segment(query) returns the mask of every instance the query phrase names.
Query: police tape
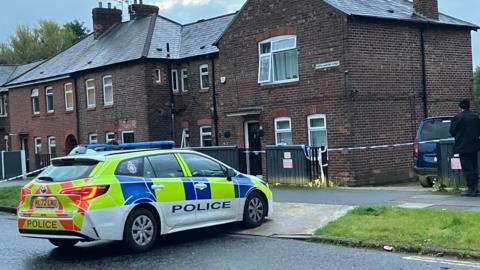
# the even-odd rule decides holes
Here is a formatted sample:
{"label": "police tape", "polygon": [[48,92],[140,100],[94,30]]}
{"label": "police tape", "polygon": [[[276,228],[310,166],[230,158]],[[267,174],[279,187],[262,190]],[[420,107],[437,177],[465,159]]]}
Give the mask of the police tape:
{"label": "police tape", "polygon": [[368,150],[385,149],[392,148],[396,148],[408,146],[413,146],[416,144],[420,144],[437,143],[446,140],[442,140],[438,139],[436,140],[431,140],[416,142],[403,143],[395,144],[378,145],[370,146],[353,147],[343,148],[338,148],[328,149],[328,152],[338,152],[349,151]]}
{"label": "police tape", "polygon": [[24,174],[9,178],[8,179],[0,180],[0,184],[17,180],[24,177],[34,174],[38,173],[46,169],[48,167],[44,167],[42,168],[37,170]]}

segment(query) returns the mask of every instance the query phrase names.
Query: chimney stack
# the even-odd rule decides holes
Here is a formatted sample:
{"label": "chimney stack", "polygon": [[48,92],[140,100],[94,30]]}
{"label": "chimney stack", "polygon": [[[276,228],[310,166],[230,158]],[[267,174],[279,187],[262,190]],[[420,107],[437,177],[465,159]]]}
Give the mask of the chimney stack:
{"label": "chimney stack", "polygon": [[413,0],[413,3],[414,11],[428,18],[438,20],[439,18],[438,0]]}
{"label": "chimney stack", "polygon": [[108,3],[108,8],[103,8],[102,2],[99,2],[99,7],[95,8],[92,10],[94,38],[96,39],[100,37],[104,32],[114,25],[122,22],[122,11],[118,9],[111,9],[111,3]]}
{"label": "chimney stack", "polygon": [[159,7],[154,5],[149,5],[143,4],[143,0],[139,0],[139,4],[137,0],[134,0],[134,4],[130,5],[129,8],[130,20],[133,20],[141,18],[146,17],[153,14],[158,15],[159,11]]}

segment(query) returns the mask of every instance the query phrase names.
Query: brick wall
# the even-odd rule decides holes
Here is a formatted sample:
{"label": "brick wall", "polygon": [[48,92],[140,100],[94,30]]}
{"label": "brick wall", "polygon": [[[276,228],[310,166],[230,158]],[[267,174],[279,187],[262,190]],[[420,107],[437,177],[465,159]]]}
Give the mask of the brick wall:
{"label": "brick wall", "polygon": [[[25,87],[12,89],[9,90],[9,108],[11,124],[11,142],[13,151],[21,149],[21,138],[27,138],[28,144],[30,169],[35,168],[34,141],[34,137],[40,137],[42,145],[42,154],[48,154],[48,137],[55,137],[56,141],[56,155],[66,155],[65,142],[68,136],[72,135],[76,137],[77,133],[76,128],[76,120],[75,111],[67,112],[65,106],[64,85],[67,83],[73,83],[73,80],[62,80],[54,82],[34,85]],[[54,95],[54,113],[47,113],[45,91],[46,87],[53,87]],[[33,115],[32,98],[32,89],[39,89],[40,115]]]}
{"label": "brick wall", "polygon": [[[98,143],[105,143],[105,134],[108,132],[115,132],[117,141],[121,144],[123,131],[135,131],[135,142],[149,141],[150,137],[150,132],[148,128],[148,116],[146,108],[147,101],[146,84],[147,71],[144,63],[138,62],[134,63],[126,63],[103,69],[85,72],[76,76],[77,87],[78,91],[79,117],[80,124],[79,137],[79,143],[89,143],[89,134],[98,134]],[[113,105],[104,105],[103,82],[103,76],[112,76],[113,82]],[[96,108],[87,108],[86,91],[85,82],[91,79],[95,81],[96,104]]]}

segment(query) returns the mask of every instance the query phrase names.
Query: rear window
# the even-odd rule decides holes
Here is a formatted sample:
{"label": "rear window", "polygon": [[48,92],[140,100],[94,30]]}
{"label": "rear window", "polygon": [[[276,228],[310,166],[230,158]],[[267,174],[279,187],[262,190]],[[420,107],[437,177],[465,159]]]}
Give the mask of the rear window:
{"label": "rear window", "polygon": [[52,165],[46,168],[36,179],[47,181],[59,182],[63,182],[88,178],[93,170],[99,162],[91,160],[59,160],[52,162]]}
{"label": "rear window", "polygon": [[421,133],[421,139],[424,141],[428,140],[445,139],[451,137],[449,131],[451,123],[451,120],[447,119],[432,119],[434,120],[429,120],[424,123]]}

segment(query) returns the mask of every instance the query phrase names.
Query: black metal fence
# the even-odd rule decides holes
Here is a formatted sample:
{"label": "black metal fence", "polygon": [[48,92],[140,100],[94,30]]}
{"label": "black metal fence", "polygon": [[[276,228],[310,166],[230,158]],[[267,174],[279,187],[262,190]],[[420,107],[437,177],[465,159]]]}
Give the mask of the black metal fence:
{"label": "black metal fence", "polygon": [[10,152],[1,152],[0,159],[0,178],[4,179],[8,179],[14,177],[22,175],[26,175],[26,160],[24,151],[12,151]]}
{"label": "black metal fence", "polygon": [[235,169],[243,173],[247,173],[246,162],[246,156],[245,149],[239,148],[236,146],[226,146],[224,147],[211,147],[195,148],[191,148],[191,149],[204,154],[212,157],[220,161],[221,161]]}
{"label": "black metal fence", "polygon": [[35,168],[36,170],[49,166],[51,163],[51,159],[57,157],[56,154],[35,154]]}

